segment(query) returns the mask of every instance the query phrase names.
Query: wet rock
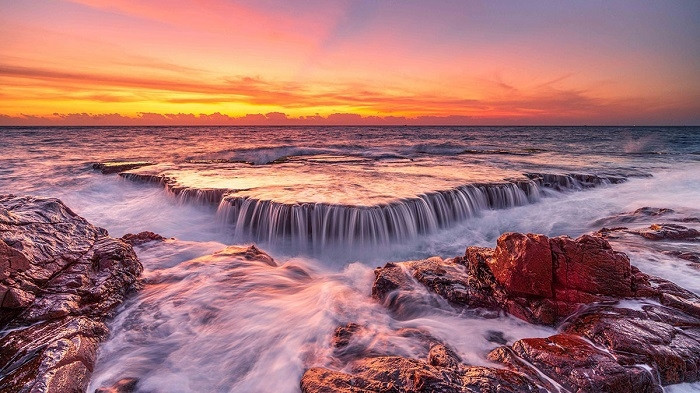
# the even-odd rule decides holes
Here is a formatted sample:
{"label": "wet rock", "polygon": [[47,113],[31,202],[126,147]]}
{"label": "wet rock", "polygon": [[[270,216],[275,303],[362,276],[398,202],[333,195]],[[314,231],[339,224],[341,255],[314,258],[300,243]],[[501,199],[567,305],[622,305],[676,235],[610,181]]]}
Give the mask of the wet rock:
{"label": "wet rock", "polygon": [[335,348],[344,348],[348,346],[353,335],[362,329],[362,326],[356,323],[349,323],[343,326],[339,326],[335,331],[332,338],[332,346]]}
{"label": "wet rock", "polygon": [[488,330],[486,333],[485,337],[487,341],[499,344],[504,345],[508,342],[507,341],[504,335],[504,332],[500,331]]}
{"label": "wet rock", "polygon": [[138,379],[134,378],[123,378],[115,383],[109,387],[102,387],[95,390],[95,393],[130,393],[135,392],[138,383]]}
{"label": "wet rock", "polygon": [[629,366],[642,364],[649,365],[660,378],[662,385],[700,380],[700,318],[700,314],[695,316],[684,313],[676,309],[662,306],[648,305],[639,310],[606,306],[596,306],[578,315],[568,323],[564,330],[586,338],[599,345],[608,349],[622,365]]}
{"label": "wet rock", "polygon": [[632,295],[632,275],[629,260],[623,253],[615,252],[606,240],[599,237],[585,235],[575,240],[567,237],[548,238],[542,235],[506,233],[499,238],[495,250],[469,247],[464,257],[451,260],[433,258],[421,261],[388,264],[375,270],[375,282],[372,295],[394,309],[399,308],[397,290],[410,290],[415,280],[453,304],[469,307],[499,308],[529,322],[553,325],[571,315],[584,304]]}
{"label": "wet rock", "polygon": [[446,353],[457,356],[452,348],[425,330],[416,328],[403,328],[392,330],[389,335],[384,331],[379,331],[368,326],[355,323],[350,323],[337,327],[331,339],[331,344],[333,352],[334,363],[339,367],[351,361],[363,358],[394,355],[399,356],[409,356],[414,355],[428,357],[432,348],[438,346],[445,348]]}
{"label": "wet rock", "polygon": [[604,227],[594,233],[594,235],[607,239],[611,239],[619,238],[622,234],[626,233],[629,228],[627,227],[615,227],[607,228],[609,227]]}
{"label": "wet rock", "polygon": [[424,260],[395,263],[387,263],[384,267],[375,269],[375,279],[372,289],[372,296],[380,301],[397,314],[407,316],[411,315],[411,309],[417,311],[421,303],[429,302],[429,299],[413,298],[416,293],[413,289],[419,283],[433,292],[455,305],[463,306],[470,303],[467,278],[464,268],[451,259],[446,260],[436,257]]}
{"label": "wet rock", "polygon": [[305,393],[335,392],[339,393],[398,392],[442,392],[447,393],[482,392],[486,393],[535,392],[540,391],[528,378],[516,372],[488,367],[471,367],[456,363],[451,359],[447,362],[448,366],[433,365],[423,360],[392,356],[382,356],[380,357],[364,358],[352,363],[349,367],[349,373],[320,368],[311,368],[304,373],[301,382],[301,390]]}
{"label": "wet rock", "polygon": [[9,328],[0,339],[0,391],[27,391],[60,392],[85,391],[95,359],[97,344],[107,336],[107,330],[104,321],[137,285],[137,277],[143,269],[131,246],[120,240],[109,237],[104,229],[93,226],[70,210],[57,199],[50,199],[2,195],[0,199],[0,283],[0,330]]}
{"label": "wet rock", "polygon": [[137,246],[145,244],[149,242],[156,241],[163,241],[167,239],[160,235],[153,232],[148,231],[144,231],[137,234],[128,233],[121,237],[121,240],[133,246]]}
{"label": "wet rock", "polygon": [[700,264],[700,252],[687,251],[672,250],[668,250],[663,253],[669,255],[682,259],[699,264]]}
{"label": "wet rock", "polygon": [[624,253],[614,251],[608,242],[603,239],[587,235],[584,235],[575,240],[567,237],[559,237],[550,239],[554,261],[554,298],[568,302],[590,303],[590,295],[604,295],[618,297],[631,296],[631,267],[629,259]]}
{"label": "wet rock", "polygon": [[669,281],[653,276],[645,274],[635,267],[633,267],[633,286],[635,297],[640,297],[651,298],[666,306],[674,308],[696,317],[700,317],[700,298],[693,293]]}
{"label": "wet rock", "polygon": [[437,344],[432,346],[429,352],[428,357],[428,363],[433,366],[440,367],[453,368],[451,369],[457,368],[462,361],[460,357],[452,350],[446,346],[441,344]]}
{"label": "wet rock", "polygon": [[645,229],[634,232],[647,239],[654,240],[694,240],[700,237],[700,231],[677,224],[669,224],[653,224],[649,227]]}
{"label": "wet rock", "polygon": [[[584,304],[632,295],[632,273],[629,260],[624,254],[613,251],[608,242],[601,238],[585,235],[575,240],[564,236],[549,239],[541,235],[527,235],[507,233],[500,237],[495,250],[469,247],[464,256],[456,261],[467,266],[470,300],[470,306],[498,307],[520,318],[533,323],[553,325],[573,314]],[[508,270],[520,273],[511,274]]]}
{"label": "wet rock", "polygon": [[120,162],[108,162],[96,163],[92,164],[92,168],[101,171],[102,174],[110,174],[117,173],[138,168],[146,166],[155,165],[151,162],[139,161],[132,162],[126,161],[122,161]]}
{"label": "wet rock", "polygon": [[[545,338],[530,338],[519,340],[510,347],[499,347],[488,355],[489,359],[509,365],[512,369],[521,371],[537,377],[539,371],[560,385],[572,392],[661,392],[660,387],[654,381],[651,373],[642,367],[620,365],[612,355],[593,346],[578,336],[567,334],[560,334]],[[540,382],[544,384],[554,391],[553,383],[540,378]]]}
{"label": "wet rock", "polygon": [[506,235],[499,237],[493,258],[487,259],[487,263],[498,283],[504,287],[510,294],[515,295],[549,297],[553,297],[553,274],[552,251],[547,237],[542,235],[511,233]]}
{"label": "wet rock", "polygon": [[[487,332],[490,341],[504,345],[489,353],[489,359],[502,363],[519,376],[527,375],[528,382],[550,391],[595,392],[662,392],[662,385],[700,380],[700,297],[666,280],[646,274],[633,267],[625,254],[615,251],[603,237],[585,235],[576,239],[527,234],[504,234],[498,240],[496,249],[468,247],[464,257],[443,260],[439,258],[388,264],[376,270],[372,295],[390,309],[399,311],[417,305],[411,294],[420,293],[420,286],[455,305],[470,308],[500,309],[529,322],[559,326],[561,333],[547,338],[526,338],[507,346],[502,332]],[[450,348],[437,341],[431,344],[425,361],[358,350],[349,369],[339,365],[346,373],[313,368],[305,376],[301,387],[309,392],[323,391],[322,386],[335,386],[341,391],[424,391],[470,391],[464,378],[464,370],[469,369]],[[360,325],[349,325],[336,331],[339,342],[352,344],[355,336],[373,334]],[[420,385],[408,385],[404,372],[415,376]],[[617,303],[623,300],[641,305],[625,307]],[[393,374],[381,370],[387,364],[392,366]],[[656,214],[645,210],[638,214]],[[439,370],[440,379],[431,367]]]}
{"label": "wet rock", "polygon": [[646,275],[630,265],[629,259],[625,254],[614,251],[608,242],[601,237],[586,235],[574,239],[564,236],[549,239],[541,235],[529,235],[506,233],[499,238],[496,249],[469,247],[464,257],[445,260],[439,258],[390,264],[375,270],[375,281],[372,291],[373,296],[395,311],[413,306],[409,295],[417,283],[446,299],[452,304],[472,308],[502,309],[517,317],[532,323],[555,325],[590,303],[607,302],[626,297],[651,297],[664,304],[692,313],[698,308],[693,294],[667,281]]}
{"label": "wet rock", "polygon": [[647,221],[651,218],[673,215],[675,213],[674,209],[650,207],[637,208],[634,212],[621,213],[613,216],[598,220],[593,225],[600,226],[614,225],[619,226],[619,224],[626,224],[643,221]]}
{"label": "wet rock", "polygon": [[214,253],[214,255],[219,256],[230,256],[241,257],[249,261],[256,261],[261,262],[273,267],[276,267],[277,265],[273,258],[266,253],[261,250],[254,245],[249,246],[229,246],[223,250]]}
{"label": "wet rock", "polygon": [[651,216],[655,217],[658,216],[676,212],[672,209],[666,208],[643,207],[635,210],[631,215],[638,216]]}
{"label": "wet rock", "polygon": [[372,297],[379,300],[385,300],[390,293],[400,288],[408,288],[410,284],[406,275],[403,269],[400,265],[393,263],[388,263],[383,267],[374,269],[375,279],[372,289]]}

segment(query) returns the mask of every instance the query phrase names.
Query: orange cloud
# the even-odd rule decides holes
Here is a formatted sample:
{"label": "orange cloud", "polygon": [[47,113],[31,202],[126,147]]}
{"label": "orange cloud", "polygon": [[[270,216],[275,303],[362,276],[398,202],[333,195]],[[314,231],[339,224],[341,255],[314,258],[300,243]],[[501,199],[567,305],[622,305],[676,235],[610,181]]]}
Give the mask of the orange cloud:
{"label": "orange cloud", "polygon": [[[338,2],[312,1],[300,3],[209,0],[194,2],[111,0],[83,0],[48,2],[29,0],[7,4],[0,18],[0,35],[5,39],[0,49],[0,106],[4,124],[35,122],[114,124],[248,122],[298,124],[418,122],[485,124],[695,124],[700,123],[700,79],[695,68],[699,57],[688,49],[697,25],[680,6],[648,4],[630,9],[613,5],[604,14],[584,3],[573,5],[574,11],[558,7],[536,7],[536,12],[516,2],[504,12],[502,5],[453,2],[436,5],[426,3]],[[663,11],[667,17],[647,20],[648,29],[630,30],[649,11]],[[598,21],[594,34],[588,30],[590,20]],[[286,117],[259,115],[280,112]]]}

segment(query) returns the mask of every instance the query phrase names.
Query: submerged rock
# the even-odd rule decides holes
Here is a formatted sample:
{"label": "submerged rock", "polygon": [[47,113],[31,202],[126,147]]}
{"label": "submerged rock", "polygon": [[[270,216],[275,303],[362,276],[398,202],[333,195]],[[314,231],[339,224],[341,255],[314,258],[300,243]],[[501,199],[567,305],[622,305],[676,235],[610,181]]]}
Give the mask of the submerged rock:
{"label": "submerged rock", "polygon": [[137,387],[138,379],[132,378],[123,378],[115,383],[109,387],[102,387],[95,390],[95,393],[130,393],[135,392]]}
{"label": "submerged rock", "polygon": [[647,221],[652,218],[663,216],[669,216],[675,213],[674,209],[650,207],[645,207],[639,208],[632,212],[628,212],[622,213],[609,217],[598,220],[594,223],[596,226],[613,225],[618,226],[621,224],[627,224],[642,221]]}
{"label": "submerged rock", "polygon": [[122,161],[120,162],[108,162],[96,163],[92,164],[92,169],[100,170],[102,174],[110,174],[122,172],[129,170],[135,169],[146,166],[155,165],[151,162],[139,161],[132,162],[130,161]]}
{"label": "submerged rock", "polygon": [[95,361],[97,346],[108,334],[104,321],[137,285],[137,278],[143,269],[131,246],[120,240],[109,237],[105,230],[94,226],[78,216],[58,200],[5,195],[0,197],[0,292],[2,299],[0,309],[0,331],[6,330],[0,339],[0,391],[27,392],[80,392],[85,390]]}
{"label": "submerged rock", "polygon": [[652,224],[651,226],[643,230],[635,231],[635,233],[647,239],[654,240],[688,240],[700,238],[700,231],[677,224]]}
{"label": "submerged rock", "polygon": [[[623,226],[603,227],[593,235],[609,240],[615,244],[634,249],[645,249],[653,253],[658,253],[691,262],[688,266],[699,269],[700,255],[695,244],[700,240],[700,230],[690,226],[699,221],[697,217],[688,216],[686,212],[678,212],[671,209],[643,207],[631,213],[624,213],[598,221],[598,223],[614,224],[623,222],[628,223],[634,223],[634,226]],[[662,216],[666,223],[659,224],[652,221]],[[640,236],[650,241],[638,241]]]}
{"label": "submerged rock", "polygon": [[167,239],[160,235],[153,232],[148,231],[144,231],[137,234],[128,233],[122,236],[120,239],[129,244],[133,246],[137,246],[145,244],[154,241],[163,241]]}

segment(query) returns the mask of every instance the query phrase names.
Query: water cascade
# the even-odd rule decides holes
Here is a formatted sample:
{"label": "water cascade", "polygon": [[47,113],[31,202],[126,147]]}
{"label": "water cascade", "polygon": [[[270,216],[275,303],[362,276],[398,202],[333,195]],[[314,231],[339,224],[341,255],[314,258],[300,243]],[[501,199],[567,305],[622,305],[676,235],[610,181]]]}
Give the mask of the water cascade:
{"label": "water cascade", "polygon": [[531,173],[525,174],[525,178],[495,183],[479,183],[463,185],[452,189],[425,193],[412,197],[398,199],[392,202],[368,206],[305,202],[292,204],[238,195],[236,190],[222,189],[201,189],[182,187],[166,176],[143,175],[125,172],[120,175],[128,179],[159,183],[182,202],[193,202],[217,207],[217,216],[220,221],[233,227],[236,238],[243,241],[274,242],[285,244],[300,249],[321,250],[327,246],[368,247],[405,242],[420,236],[453,226],[488,209],[505,209],[539,201],[547,192],[584,189],[600,185],[621,183],[625,177],[581,174],[561,174]]}

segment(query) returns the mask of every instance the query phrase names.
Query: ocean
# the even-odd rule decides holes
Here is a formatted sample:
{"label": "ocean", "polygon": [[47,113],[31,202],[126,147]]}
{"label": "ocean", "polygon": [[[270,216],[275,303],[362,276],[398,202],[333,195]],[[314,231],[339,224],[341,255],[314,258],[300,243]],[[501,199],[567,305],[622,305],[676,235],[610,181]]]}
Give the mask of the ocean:
{"label": "ocean", "polygon": [[[454,309],[417,286],[415,296],[424,306],[399,320],[369,298],[374,268],[387,262],[462,255],[468,245],[491,247],[502,233],[511,231],[574,236],[597,231],[617,215],[644,207],[669,208],[682,217],[700,217],[700,127],[411,127],[7,127],[0,130],[0,193],[57,197],[90,222],[107,229],[113,237],[149,230],[173,239],[136,249],[144,267],[145,288],[124,304],[110,325],[111,337],[102,345],[89,391],[125,376],[138,378],[142,391],[260,391],[297,392],[302,371],[311,366],[333,366],[329,339],[336,326],[362,320],[382,344],[390,343],[395,354],[410,356],[417,350],[410,338],[398,336],[395,329],[406,327],[422,328],[453,346],[467,364],[489,364],[484,355],[497,345],[485,337],[492,331],[502,332],[507,341],[552,335],[555,329],[532,325],[506,315],[488,318]],[[673,255],[655,252],[637,240],[612,241],[641,270],[668,279],[700,295],[700,268]],[[237,267],[237,275],[230,276],[230,267],[211,254],[229,245],[254,243],[274,257],[281,269],[255,265]],[[117,174],[101,174],[91,164],[110,161],[148,162],[152,164]],[[679,244],[692,252],[696,244]],[[698,388],[698,384],[666,390]]]}

